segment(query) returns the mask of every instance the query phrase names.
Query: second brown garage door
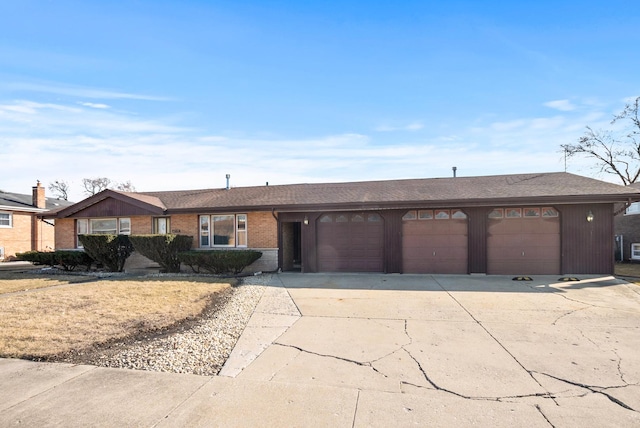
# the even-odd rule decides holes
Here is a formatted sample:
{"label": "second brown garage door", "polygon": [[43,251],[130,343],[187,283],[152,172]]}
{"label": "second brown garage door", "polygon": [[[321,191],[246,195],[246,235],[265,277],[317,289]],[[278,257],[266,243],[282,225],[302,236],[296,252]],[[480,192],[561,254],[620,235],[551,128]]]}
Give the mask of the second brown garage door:
{"label": "second brown garage door", "polygon": [[320,216],[317,223],[318,261],[319,272],[384,272],[384,225],[383,218],[377,213],[348,212],[346,213],[327,213]]}
{"label": "second brown garage door", "polygon": [[488,219],[487,252],[488,274],[530,275],[535,274],[559,274],[561,269],[560,246],[560,227],[559,214],[555,209],[548,207],[527,207],[523,208],[497,208],[493,210]]}
{"label": "second brown garage door", "polygon": [[403,217],[402,230],[403,273],[466,274],[468,270],[468,223],[466,215],[460,210],[439,209],[435,210],[426,210],[410,211]]}

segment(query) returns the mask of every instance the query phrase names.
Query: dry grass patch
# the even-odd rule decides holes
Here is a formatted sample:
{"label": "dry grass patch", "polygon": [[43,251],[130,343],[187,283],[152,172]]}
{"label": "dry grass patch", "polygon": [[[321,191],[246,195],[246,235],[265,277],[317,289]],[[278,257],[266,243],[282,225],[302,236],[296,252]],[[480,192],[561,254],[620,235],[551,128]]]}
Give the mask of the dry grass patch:
{"label": "dry grass patch", "polygon": [[93,345],[124,338],[143,332],[166,328],[201,313],[216,295],[230,287],[229,282],[221,283],[215,278],[196,278],[112,279],[80,283],[69,287],[43,288],[26,293],[0,297],[0,356],[24,358],[48,358],[75,350],[88,348]]}
{"label": "dry grass patch", "polygon": [[66,285],[72,283],[85,282],[93,279],[81,276],[63,275],[49,276],[7,272],[0,272],[0,294],[36,289],[55,286]]}

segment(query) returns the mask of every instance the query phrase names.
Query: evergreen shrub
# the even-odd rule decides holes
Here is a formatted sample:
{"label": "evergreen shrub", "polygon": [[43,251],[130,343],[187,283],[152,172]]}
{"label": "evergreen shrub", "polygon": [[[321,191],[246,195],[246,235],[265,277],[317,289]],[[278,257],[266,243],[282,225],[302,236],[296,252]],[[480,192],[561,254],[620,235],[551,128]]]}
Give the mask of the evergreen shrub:
{"label": "evergreen shrub", "polygon": [[191,267],[194,272],[198,273],[202,270],[215,274],[237,274],[241,273],[243,269],[250,265],[262,256],[262,252],[251,250],[213,250],[211,251],[193,251],[181,252],[178,256],[181,262]]}

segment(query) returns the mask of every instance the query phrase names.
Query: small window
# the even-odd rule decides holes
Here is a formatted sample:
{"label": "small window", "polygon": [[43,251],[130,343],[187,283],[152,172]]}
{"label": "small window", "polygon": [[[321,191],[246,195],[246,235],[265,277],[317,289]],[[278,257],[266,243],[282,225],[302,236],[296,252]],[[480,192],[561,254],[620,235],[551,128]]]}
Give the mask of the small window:
{"label": "small window", "polygon": [[631,259],[638,260],[640,260],[640,243],[632,243],[631,246]]}
{"label": "small window", "polygon": [[454,219],[466,219],[467,217],[467,216],[462,210],[456,209],[458,210],[452,210],[451,218]]}
{"label": "small window", "polygon": [[450,211],[448,210],[441,209],[439,210],[435,210],[435,219],[440,220],[449,219],[450,217]]}
{"label": "small window", "polygon": [[630,205],[627,209],[626,208],[625,215],[627,215],[640,214],[640,202],[635,202],[631,204]]}
{"label": "small window", "polygon": [[168,234],[170,230],[170,219],[166,217],[160,217],[158,218],[154,218],[154,220],[153,229],[155,234]]}
{"label": "small window", "polygon": [[131,234],[131,222],[130,218],[120,218],[119,221],[119,229],[118,233],[120,234],[129,235]]}
{"label": "small window", "polygon": [[320,222],[323,223],[332,222],[333,220],[332,216],[330,214],[326,214],[320,217]]}
{"label": "small window", "polygon": [[334,220],[338,223],[342,223],[347,222],[349,221],[347,216],[343,214],[340,214],[336,215],[336,220]]}
{"label": "small window", "polygon": [[495,209],[494,209],[489,213],[488,217],[494,219],[502,219],[504,215],[503,213],[503,209],[497,208]]}
{"label": "small window", "polygon": [[525,218],[536,218],[540,217],[540,209],[538,208],[524,208],[524,213],[523,213]]}
{"label": "small window", "polygon": [[549,207],[544,207],[546,208],[542,208],[542,217],[558,217],[558,212],[556,209]]}
{"label": "small window", "polygon": [[12,213],[4,212],[0,212],[0,227],[9,228],[13,227],[12,226]]}
{"label": "small window", "polygon": [[378,222],[382,221],[382,219],[380,215],[376,213],[371,213],[367,215],[367,221],[370,222]]}
{"label": "small window", "polygon": [[203,247],[207,247],[210,245],[209,232],[209,225],[210,217],[208,216],[200,216],[200,246]]}
{"label": "small window", "polygon": [[[89,232],[89,224],[88,219],[79,219],[77,220],[76,221],[76,229],[77,235],[81,235],[88,234]],[[83,246],[79,239],[78,240],[76,235],[76,247],[81,249]]]}
{"label": "small window", "polygon": [[351,217],[351,222],[364,222],[364,216],[361,214],[353,214]]}
{"label": "small window", "polygon": [[238,247],[247,247],[247,214],[238,214],[236,217],[237,226],[236,224],[237,232],[236,231],[237,238],[236,243]]}
{"label": "small window", "polygon": [[505,217],[508,218],[518,218],[522,217],[522,212],[521,208],[507,208],[505,213]]}
{"label": "small window", "polygon": [[418,219],[421,220],[429,220],[433,219],[433,210],[419,210],[418,213]]}
{"label": "small window", "polygon": [[402,218],[402,220],[413,220],[417,219],[417,214],[415,210],[411,210],[404,214],[404,215]]}

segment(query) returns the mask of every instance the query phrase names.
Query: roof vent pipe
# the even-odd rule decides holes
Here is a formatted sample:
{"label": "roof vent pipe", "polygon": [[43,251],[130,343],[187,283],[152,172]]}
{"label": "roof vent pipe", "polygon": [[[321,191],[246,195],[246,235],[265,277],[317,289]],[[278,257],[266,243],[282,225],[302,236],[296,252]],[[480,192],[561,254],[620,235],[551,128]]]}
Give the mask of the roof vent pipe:
{"label": "roof vent pipe", "polygon": [[453,177],[456,178],[457,167],[455,166],[453,166],[452,169],[453,173]]}
{"label": "roof vent pipe", "polygon": [[226,174],[226,190],[229,190],[230,188],[230,174]]}

